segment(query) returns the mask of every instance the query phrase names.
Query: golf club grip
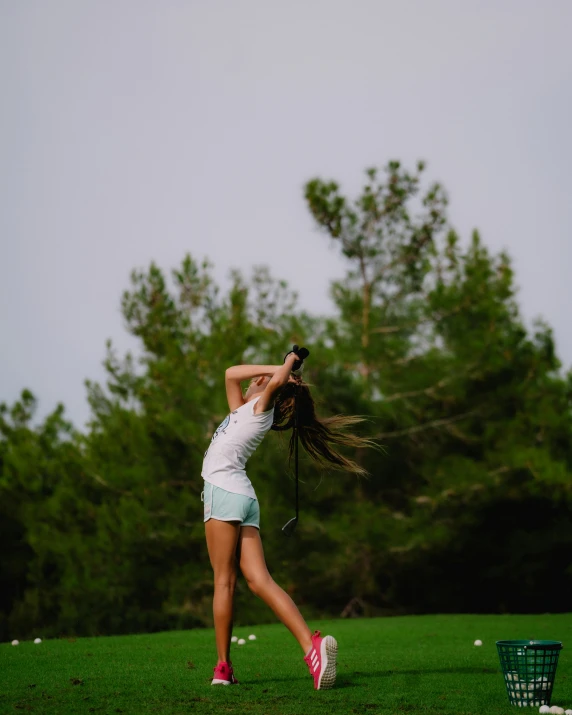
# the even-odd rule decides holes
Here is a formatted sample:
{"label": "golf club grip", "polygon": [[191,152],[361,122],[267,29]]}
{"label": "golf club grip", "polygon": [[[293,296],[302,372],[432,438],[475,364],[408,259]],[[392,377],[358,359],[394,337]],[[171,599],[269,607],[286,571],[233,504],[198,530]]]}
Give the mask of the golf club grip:
{"label": "golf club grip", "polygon": [[303,365],[304,361],[310,354],[309,350],[305,347],[299,348],[299,345],[294,344],[291,351],[285,354],[284,362],[288,356],[293,353],[299,358],[293,363],[292,368],[293,372],[300,370]]}

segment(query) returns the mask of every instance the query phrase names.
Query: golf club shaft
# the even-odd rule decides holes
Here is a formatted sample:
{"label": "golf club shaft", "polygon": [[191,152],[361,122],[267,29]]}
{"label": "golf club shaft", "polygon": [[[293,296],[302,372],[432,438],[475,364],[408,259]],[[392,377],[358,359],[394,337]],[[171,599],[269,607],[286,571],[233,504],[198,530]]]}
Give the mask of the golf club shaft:
{"label": "golf club shaft", "polygon": [[294,401],[294,406],[295,414],[294,418],[295,440],[295,488],[296,510],[296,519],[298,519],[299,513],[299,486],[298,463],[298,437],[299,439],[298,430],[298,401],[296,398]]}

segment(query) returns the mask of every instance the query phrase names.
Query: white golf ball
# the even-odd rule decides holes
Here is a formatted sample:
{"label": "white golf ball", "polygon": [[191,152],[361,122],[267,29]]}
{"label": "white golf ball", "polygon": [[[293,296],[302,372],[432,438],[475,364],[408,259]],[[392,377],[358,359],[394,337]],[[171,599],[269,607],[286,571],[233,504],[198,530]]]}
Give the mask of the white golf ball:
{"label": "white golf ball", "polygon": [[245,639],[242,639],[242,638],[237,641],[238,646],[239,645],[244,645],[246,643]]}
{"label": "white golf ball", "polygon": [[19,641],[15,639],[11,643],[12,646],[16,646],[19,645]]}
{"label": "white golf ball", "polygon": [[231,638],[231,642],[236,643],[238,639],[237,636],[232,636]]}
{"label": "white golf ball", "polygon": [[549,712],[554,714],[555,715],[564,715],[564,709],[558,706],[552,706]]}
{"label": "white golf ball", "polygon": [[252,641],[256,640],[256,635],[252,634],[248,636],[248,639]]}
{"label": "white golf ball", "polygon": [[34,644],[38,644],[42,643],[42,640],[40,638],[36,638],[34,641]]}
{"label": "white golf ball", "polygon": [[474,646],[482,646],[482,641],[477,639],[477,640],[474,641]]}
{"label": "white golf ball", "polygon": [[543,713],[542,714],[551,712],[550,711],[550,707],[546,705],[542,705],[539,710],[539,713]]}

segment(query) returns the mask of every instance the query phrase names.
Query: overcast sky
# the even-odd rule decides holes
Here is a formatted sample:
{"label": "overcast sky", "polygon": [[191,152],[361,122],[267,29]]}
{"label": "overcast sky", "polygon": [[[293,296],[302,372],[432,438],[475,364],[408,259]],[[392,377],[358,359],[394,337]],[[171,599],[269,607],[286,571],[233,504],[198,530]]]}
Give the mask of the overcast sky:
{"label": "overcast sky", "polygon": [[213,260],[217,278],[224,282],[230,268],[264,263],[299,292],[301,306],[323,313],[331,309],[327,287],[345,268],[325,236],[316,230],[303,201],[302,185],[313,176],[336,179],[351,197],[361,188],[364,168],[397,159],[412,170],[419,159],[427,160],[426,181],[440,181],[450,194],[449,220],[466,242],[475,227],[491,250],[507,249],[514,259],[520,304],[527,321],[541,315],[554,327],[559,355],[567,367],[572,363],[569,274],[572,268],[572,141],[572,2],[568,0],[287,0],[0,0],[0,190],[0,401],[13,402],[25,386],[38,396],[42,416],[61,400],[78,427],[89,417],[83,379],[103,379],[104,341],[110,336],[123,351],[133,345],[123,326],[119,306],[131,270],[154,260],[167,270],[178,265],[186,252]]}

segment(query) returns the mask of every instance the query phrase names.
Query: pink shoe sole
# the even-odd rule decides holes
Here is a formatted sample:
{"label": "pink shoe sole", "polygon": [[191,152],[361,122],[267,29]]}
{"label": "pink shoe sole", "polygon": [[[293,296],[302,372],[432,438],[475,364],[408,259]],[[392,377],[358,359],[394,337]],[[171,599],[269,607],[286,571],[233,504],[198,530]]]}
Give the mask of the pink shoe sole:
{"label": "pink shoe sole", "polygon": [[322,639],[320,651],[322,667],[318,683],[317,689],[330,689],[335,685],[337,665],[336,663],[338,646],[335,638],[331,636],[327,636]]}

